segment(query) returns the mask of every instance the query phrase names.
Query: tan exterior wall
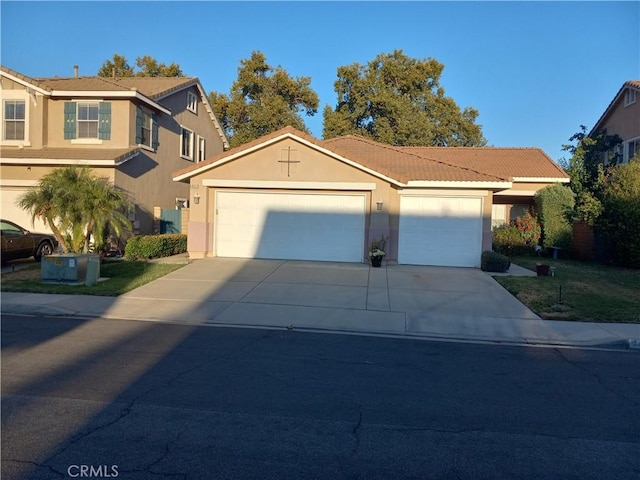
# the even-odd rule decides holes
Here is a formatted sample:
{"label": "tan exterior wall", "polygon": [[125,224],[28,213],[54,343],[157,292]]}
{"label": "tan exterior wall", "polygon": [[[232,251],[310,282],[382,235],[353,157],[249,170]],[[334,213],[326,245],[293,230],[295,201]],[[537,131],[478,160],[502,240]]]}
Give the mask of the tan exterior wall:
{"label": "tan exterior wall", "polygon": [[624,95],[618,100],[608,116],[601,126],[602,129],[606,129],[608,134],[617,134],[625,141],[633,138],[640,137],[640,93],[638,93],[636,102],[626,107],[624,105]]}
{"label": "tan exterior wall", "polygon": [[[328,187],[322,193],[352,193],[365,194],[366,201],[365,224],[365,243],[363,247],[363,259],[366,258],[370,242],[383,236],[387,237],[387,260],[396,260],[398,252],[398,234],[400,219],[400,190],[385,180],[363,171],[291,139],[285,139],[277,143],[270,145],[195,176],[191,180],[191,194],[188,250],[192,258],[212,256],[214,251],[214,229],[215,195],[217,191],[254,191],[251,185],[247,186],[240,182],[259,181],[268,187],[270,182],[317,182],[319,187],[322,182],[337,182],[367,184],[374,184],[375,188],[369,191],[353,190],[333,190]],[[430,189],[429,194],[459,195],[483,197],[483,218],[482,249],[491,249],[491,227],[492,195],[491,191],[459,191]],[[208,179],[235,181],[238,186],[207,186],[202,183]],[[268,192],[292,192],[280,184],[273,188],[259,189]],[[287,159],[288,148],[291,148],[291,160],[299,162],[289,165],[279,162]],[[318,189],[294,189],[295,193],[319,193]],[[382,210],[377,209],[378,202],[382,202]],[[193,200],[196,195],[200,198],[198,204]]]}
{"label": "tan exterior wall", "polygon": [[[173,117],[156,111],[159,128],[159,145],[156,151],[141,146],[140,154],[119,166],[92,169],[129,193],[136,205],[136,225],[140,233],[153,233],[153,207],[175,208],[177,198],[189,199],[189,184],[173,182],[172,172],[193,165],[197,158],[189,160],[180,157],[180,124],[194,131],[194,144],[199,136],[205,139],[207,157],[223,152],[223,142],[215,127],[210,115],[199,97],[198,89],[194,87],[189,90],[196,94],[198,99],[197,115],[187,109],[187,90],[179,91],[161,100],[162,104],[171,110]],[[110,140],[64,140],[64,102],[79,100],[71,97],[64,99],[53,99],[37,94],[30,97],[23,86],[2,77],[2,98],[12,95],[27,100],[28,143],[24,148],[37,149],[44,147],[86,150],[124,148],[135,147],[136,104],[129,99],[87,99],[87,101],[107,101],[111,103],[111,131]],[[14,185],[18,183],[25,185],[38,180],[41,176],[53,170],[57,166],[19,165],[8,165],[2,165],[2,179]]]}
{"label": "tan exterior wall", "polygon": [[[80,149],[93,148],[126,148],[132,145],[131,132],[135,130],[135,108],[129,100],[117,100],[107,99],[103,100],[87,99],[86,102],[107,101],[111,103],[111,140],[78,139],[70,140],[64,138],[64,107],[66,102],[79,100],[72,98],[66,99],[49,99],[48,120],[46,124],[48,131],[48,146],[54,148],[76,148]],[[131,120],[131,111],[133,107],[133,124]]]}

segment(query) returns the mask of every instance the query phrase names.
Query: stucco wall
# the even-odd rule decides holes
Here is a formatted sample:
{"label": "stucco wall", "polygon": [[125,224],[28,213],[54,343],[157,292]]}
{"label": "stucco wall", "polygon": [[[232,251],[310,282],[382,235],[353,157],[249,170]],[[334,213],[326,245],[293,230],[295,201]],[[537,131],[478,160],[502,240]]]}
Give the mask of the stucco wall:
{"label": "stucco wall", "polygon": [[[363,247],[363,259],[366,255],[370,242],[384,236],[388,238],[386,247],[388,260],[396,260],[398,252],[398,236],[400,205],[400,191],[395,185],[296,141],[295,139],[287,138],[194,176],[191,180],[191,198],[188,249],[192,257],[212,256],[214,251],[214,232],[215,192],[224,190],[251,191],[249,186],[243,183],[247,181],[264,182],[263,186],[269,187],[269,182],[308,182],[320,185],[324,182],[338,182],[375,185],[374,189],[366,191],[365,243]],[[491,249],[491,218],[492,192],[467,190],[462,191],[430,189],[429,194],[453,196],[459,195],[481,197],[483,208],[482,249]],[[213,182],[222,180],[232,182],[228,186],[204,185],[208,180]],[[263,191],[284,192],[286,185],[279,184]],[[320,191],[307,188],[295,189],[296,193],[317,193]],[[348,193],[342,190],[335,190],[328,187],[322,192]],[[290,160],[300,163],[285,164],[290,150]],[[194,196],[199,196],[199,204],[193,202]],[[382,205],[381,211],[376,208],[379,201]]]}

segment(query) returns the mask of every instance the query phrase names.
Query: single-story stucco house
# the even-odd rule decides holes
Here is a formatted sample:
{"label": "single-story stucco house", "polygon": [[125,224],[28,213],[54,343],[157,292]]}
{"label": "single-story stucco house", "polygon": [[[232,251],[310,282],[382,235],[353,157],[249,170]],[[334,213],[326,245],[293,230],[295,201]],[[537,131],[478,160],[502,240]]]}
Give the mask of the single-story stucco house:
{"label": "single-story stucco house", "polygon": [[399,147],[383,144],[358,136],[348,136],[319,140],[289,126],[174,173],[174,181],[190,183],[190,219],[188,227],[188,251],[191,258],[228,257],[356,262],[367,262],[370,243],[382,236],[386,238],[386,260],[404,264],[479,267],[482,250],[492,249],[492,225],[507,222],[512,212],[521,212],[531,204],[535,192],[551,184],[569,182],[569,176],[541,150],[536,148],[448,147]]}

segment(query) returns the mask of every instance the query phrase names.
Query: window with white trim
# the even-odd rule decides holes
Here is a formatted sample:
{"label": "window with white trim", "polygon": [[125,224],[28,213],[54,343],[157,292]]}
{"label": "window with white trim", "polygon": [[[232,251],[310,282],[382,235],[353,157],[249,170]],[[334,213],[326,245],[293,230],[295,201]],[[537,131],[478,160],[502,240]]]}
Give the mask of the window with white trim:
{"label": "window with white trim", "polygon": [[3,133],[3,140],[25,140],[26,110],[26,100],[4,100]]}
{"label": "window with white trim", "polygon": [[635,89],[627,88],[625,92],[625,96],[624,105],[625,107],[630,105],[636,102],[637,93]]}
{"label": "window with white trim", "polygon": [[193,160],[194,138],[194,132],[184,127],[181,127],[180,148],[180,153],[181,157],[189,160]]}
{"label": "window with white trim", "polygon": [[110,140],[111,128],[111,102],[89,101],[72,101],[64,103],[64,138],[73,142],[71,143],[102,143],[101,140]]}
{"label": "window with white trim", "polygon": [[25,90],[8,90],[0,89],[1,96],[0,113],[0,120],[2,127],[0,142],[4,145],[16,145],[29,146],[29,115],[30,101],[29,96]]}
{"label": "window with white trim", "polygon": [[189,91],[188,93],[187,91],[187,109],[192,112],[197,114],[197,97],[194,93]]}
{"label": "window with white trim", "polygon": [[625,142],[624,149],[624,162],[627,163],[637,155],[640,155],[640,137]]}
{"label": "window with white trim", "polygon": [[98,138],[98,128],[99,124],[98,107],[98,103],[86,103],[78,102],[77,109],[77,138]]}
{"label": "window with white trim", "polygon": [[206,144],[205,138],[198,136],[198,147],[197,162],[201,162],[205,160],[206,156],[205,146]]}

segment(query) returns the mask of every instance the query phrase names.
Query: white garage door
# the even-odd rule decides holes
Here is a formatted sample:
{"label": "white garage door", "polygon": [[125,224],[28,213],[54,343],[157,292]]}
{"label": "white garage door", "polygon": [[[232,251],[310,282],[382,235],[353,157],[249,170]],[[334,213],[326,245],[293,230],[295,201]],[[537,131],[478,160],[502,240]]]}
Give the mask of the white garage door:
{"label": "white garage door", "polygon": [[20,196],[28,191],[29,187],[2,187],[0,190],[0,218],[14,222],[28,230],[38,232],[51,233],[49,227],[44,223],[36,219],[33,225],[31,222],[31,215],[17,206],[16,202]]}
{"label": "white garage door", "polygon": [[465,197],[438,197],[402,196],[400,203],[399,244],[398,263],[404,264],[473,267],[479,267],[482,245],[482,199]]}
{"label": "white garage door", "polygon": [[365,215],[365,196],[357,194],[352,195],[338,194],[300,194],[280,193],[216,192],[215,251],[217,256],[224,257],[288,259],[328,261],[361,262],[363,258]]}

